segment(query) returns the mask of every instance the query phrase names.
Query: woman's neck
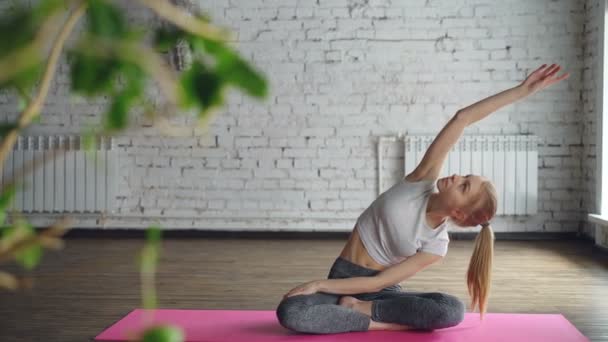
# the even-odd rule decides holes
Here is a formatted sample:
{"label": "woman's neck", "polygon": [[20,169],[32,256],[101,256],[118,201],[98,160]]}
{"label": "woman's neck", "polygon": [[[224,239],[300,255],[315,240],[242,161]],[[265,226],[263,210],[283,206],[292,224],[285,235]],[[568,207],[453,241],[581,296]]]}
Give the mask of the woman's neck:
{"label": "woman's neck", "polygon": [[427,203],[426,214],[426,219],[428,224],[434,229],[441,225],[448,217],[441,209],[442,208],[437,208],[436,199],[437,193],[431,193],[429,199]]}

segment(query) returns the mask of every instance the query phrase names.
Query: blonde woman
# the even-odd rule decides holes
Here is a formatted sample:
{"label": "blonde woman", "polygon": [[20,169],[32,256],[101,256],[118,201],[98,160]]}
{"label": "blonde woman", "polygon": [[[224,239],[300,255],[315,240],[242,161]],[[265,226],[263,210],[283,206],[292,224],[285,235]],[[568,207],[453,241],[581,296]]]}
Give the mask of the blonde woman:
{"label": "blonde woman", "polygon": [[438,292],[404,292],[399,284],[428,266],[439,261],[446,255],[449,241],[447,228],[483,225],[475,241],[466,277],[473,311],[477,305],[482,319],[486,310],[490,286],[494,236],[489,221],[495,215],[497,206],[496,191],[489,179],[476,175],[455,175],[437,180],[447,154],[462,134],[465,128],[501,108],[567,78],[568,73],[556,77],[561,66],[554,64],[548,67],[543,65],[532,73],[519,85],[496,94],[458,111],[442,129],[429,147],[419,165],[399,182],[383,193],[361,214],[345,247],[330,269],[328,279],[311,281],[298,286],[287,293],[276,309],[277,318],[284,327],[298,332],[322,334],[374,330],[400,330],[413,329],[430,330],[458,325],[464,319],[465,305],[458,297]]}

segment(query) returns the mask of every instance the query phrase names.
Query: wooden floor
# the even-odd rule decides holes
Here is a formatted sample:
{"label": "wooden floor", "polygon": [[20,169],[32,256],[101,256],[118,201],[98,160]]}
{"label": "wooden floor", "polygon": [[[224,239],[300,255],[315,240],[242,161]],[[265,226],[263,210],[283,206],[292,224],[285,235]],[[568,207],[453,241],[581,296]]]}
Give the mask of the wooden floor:
{"label": "wooden floor", "polygon": [[[326,278],[330,266],[340,252],[346,239],[261,239],[209,238],[165,239],[157,284],[160,306],[164,308],[274,310],[285,292],[305,281]],[[68,240],[65,250],[46,253],[39,268],[32,273],[35,277],[35,288],[27,293],[0,292],[0,341],[87,341],[132,309],[140,306],[138,271],[135,260],[143,239],[75,238]],[[608,259],[605,253],[593,248],[590,241],[498,241],[495,246],[495,270],[488,312],[519,313],[561,313],[592,341],[608,341]],[[402,283],[404,290],[423,291],[440,291],[454,294],[468,303],[464,277],[473,241],[468,240],[452,240],[448,255],[442,263],[431,267]]]}

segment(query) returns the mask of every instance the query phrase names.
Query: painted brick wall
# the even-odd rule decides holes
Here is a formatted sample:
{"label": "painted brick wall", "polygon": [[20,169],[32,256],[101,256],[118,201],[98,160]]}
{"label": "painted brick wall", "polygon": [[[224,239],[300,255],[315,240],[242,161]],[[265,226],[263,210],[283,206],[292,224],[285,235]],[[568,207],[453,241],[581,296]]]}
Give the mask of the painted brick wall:
{"label": "painted brick wall", "polygon": [[[539,214],[533,217],[499,217],[494,220],[495,231],[526,231],[559,232],[580,230],[583,206],[589,199],[593,168],[582,169],[582,158],[593,151],[590,141],[582,140],[587,121],[593,119],[588,107],[593,91],[582,83],[584,77],[591,77],[593,58],[582,44],[593,39],[590,4],[576,0],[495,2],[464,0],[353,1],[349,0],[306,1],[286,0],[200,1],[217,23],[232,28],[238,37],[233,45],[269,77],[271,96],[261,103],[231,91],[229,103],[213,120],[207,131],[189,127],[189,137],[162,137],[139,116],[133,116],[134,130],[121,135],[117,141],[123,155],[120,166],[118,213],[102,221],[94,217],[80,217],[78,227],[144,227],[156,219],[168,228],[306,230],[350,230],[359,214],[376,198],[375,137],[403,132],[436,134],[458,109],[515,85],[540,64],[558,62],[573,74],[567,81],[499,111],[466,129],[465,134],[535,134],[541,137],[539,168]],[[61,67],[44,110],[43,122],[28,131],[32,134],[78,132],[89,122],[99,122],[105,100],[85,100],[69,96],[65,62]],[[385,188],[402,175],[402,148],[395,143],[386,147],[384,164]],[[8,121],[16,116],[16,100],[7,93],[0,95],[0,114]],[[126,12],[135,20],[150,26],[158,22],[150,13],[132,5]],[[174,121],[186,126],[193,121],[183,116]],[[35,222],[43,222],[49,218],[36,215]],[[1,0],[0,8],[7,8],[10,1]],[[149,93],[155,97],[159,90],[151,86]]]}

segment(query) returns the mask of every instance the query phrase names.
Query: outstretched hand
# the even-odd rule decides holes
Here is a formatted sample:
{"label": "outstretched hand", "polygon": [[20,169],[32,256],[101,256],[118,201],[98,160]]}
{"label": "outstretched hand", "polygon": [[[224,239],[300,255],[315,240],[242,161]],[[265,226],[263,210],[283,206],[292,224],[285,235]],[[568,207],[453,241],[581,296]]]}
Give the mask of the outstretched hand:
{"label": "outstretched hand", "polygon": [[319,291],[319,289],[320,281],[315,280],[315,281],[308,282],[300,285],[291,290],[286,294],[285,294],[283,298],[292,297],[290,296],[298,295],[302,295],[313,294]]}
{"label": "outstretched hand", "polygon": [[562,68],[557,64],[553,64],[547,68],[545,63],[539,68],[532,72],[520,86],[524,88],[528,93],[530,95],[549,86],[559,82],[569,77],[570,73],[566,73],[558,77],[556,77],[557,72]]}

